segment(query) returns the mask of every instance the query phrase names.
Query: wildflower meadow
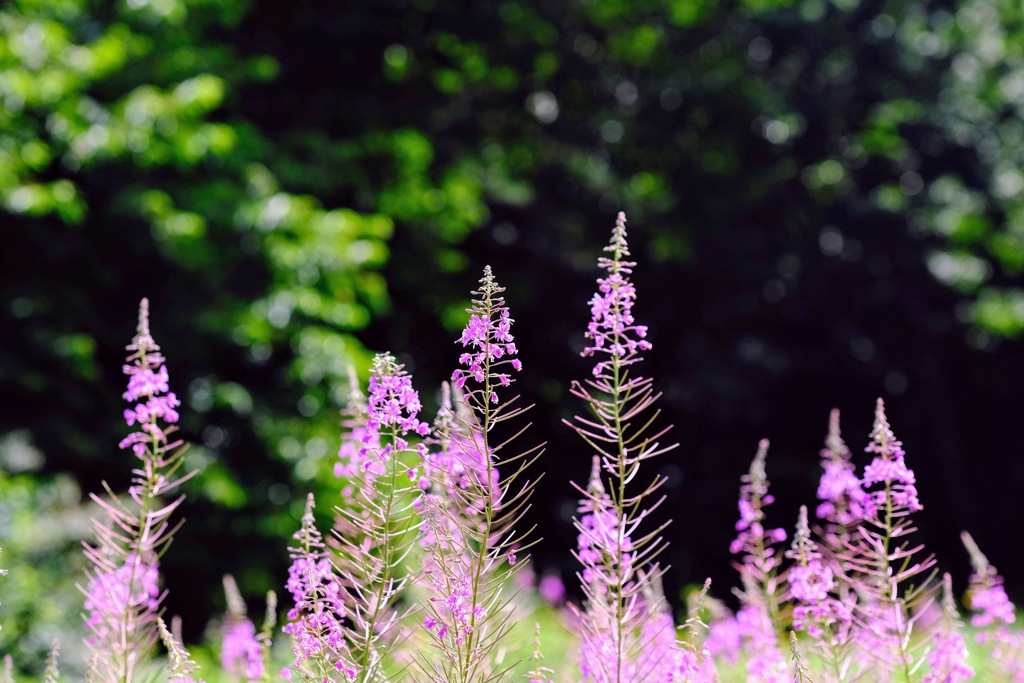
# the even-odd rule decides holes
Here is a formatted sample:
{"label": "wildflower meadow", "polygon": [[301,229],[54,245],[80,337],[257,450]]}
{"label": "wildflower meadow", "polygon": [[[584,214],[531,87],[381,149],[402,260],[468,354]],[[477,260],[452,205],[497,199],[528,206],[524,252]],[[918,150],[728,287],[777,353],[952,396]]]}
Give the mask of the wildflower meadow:
{"label": "wildflower meadow", "polygon": [[[390,352],[376,355],[365,393],[353,375],[334,466],[341,503],[329,511],[330,527],[318,525],[318,503],[310,492],[290,546],[291,565],[278,590],[268,593],[264,617],[250,616],[232,577],[224,576],[227,612],[222,618],[218,662],[199,667],[182,640],[180,621],[165,611],[161,561],[182,524],[180,484],[204,472],[186,469],[176,426],[184,406],[173,389],[173,349],[162,350],[151,332],[160,315],[142,298],[136,334],[127,346],[123,454],[136,464],[128,491],[96,490],[92,538],[83,549],[88,569],[81,579],[81,633],[90,654],[85,680],[98,682],[291,680],[315,683],[373,683],[386,681],[584,683],[751,681],[756,683],[885,681],[945,683],[968,680],[1024,681],[1024,638],[998,573],[966,531],[962,539],[974,570],[963,596],[916,537],[915,519],[927,512],[915,486],[914,455],[905,452],[879,398],[865,448],[868,464],[860,470],[841,433],[839,411],[831,411],[824,442],[817,498],[805,501],[796,520],[771,519],[770,444],[762,439],[738,488],[733,587],[704,584],[681,610],[671,606],[662,589],[665,524],[651,514],[674,503],[650,463],[673,450],[672,429],[658,414],[658,378],[644,375],[643,356],[656,342],[632,315],[637,296],[624,214],[620,213],[601,257],[582,354],[593,362],[591,375],[568,380],[580,410],[564,426],[579,435],[576,452],[551,454],[530,435],[531,408],[518,399],[513,385],[530,368],[519,360],[514,313],[507,308],[498,274],[484,267],[435,417],[424,415],[417,384]],[[578,600],[555,577],[536,577],[530,554],[542,531],[522,524],[547,458],[575,458],[592,464],[587,480],[567,483],[578,499],[574,549]],[[60,643],[55,642],[42,679],[47,683],[61,681]],[[732,590],[740,601],[735,613],[720,599]],[[12,682],[13,662],[7,657],[3,678]]]}

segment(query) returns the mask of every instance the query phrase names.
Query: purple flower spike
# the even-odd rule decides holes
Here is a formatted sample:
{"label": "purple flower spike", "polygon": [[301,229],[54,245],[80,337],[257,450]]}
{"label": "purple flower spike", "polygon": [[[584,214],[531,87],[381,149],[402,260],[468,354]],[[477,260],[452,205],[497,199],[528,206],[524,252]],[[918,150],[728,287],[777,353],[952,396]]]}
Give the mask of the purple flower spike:
{"label": "purple flower spike", "polygon": [[[422,408],[418,393],[412,386],[411,378],[390,354],[378,354],[374,360],[369,383],[369,391],[367,429],[363,436],[363,443],[367,445],[360,454],[366,455],[366,450],[378,443],[383,431],[389,428],[395,437],[394,449],[403,450],[406,446],[404,440],[398,437],[411,431],[421,436],[429,435],[429,425],[417,419],[417,415]],[[380,451],[379,458],[387,460],[393,449],[389,443]]]}
{"label": "purple flower spike", "polygon": [[825,447],[821,452],[823,473],[819,485],[817,495],[822,502],[816,509],[817,517],[829,523],[838,534],[843,535],[843,530],[838,528],[853,525],[865,518],[875,514],[875,508],[871,497],[864,490],[855,472],[855,468],[851,461],[851,454],[840,434],[839,419],[839,411],[834,409],[830,414],[829,431]]}
{"label": "purple flower spike", "polygon": [[[747,474],[743,475],[738,505],[740,517],[734,526],[739,533],[730,546],[730,551],[734,554],[747,553],[744,563],[751,562],[758,565],[758,571],[766,574],[778,564],[777,559],[773,558],[774,552],[770,547],[772,543],[785,542],[787,533],[782,528],[766,529],[762,525],[765,517],[763,508],[774,502],[774,497],[768,493],[769,487],[765,467],[769,441],[763,438],[759,443],[758,450]],[[764,557],[759,559],[762,549],[764,549]]]}
{"label": "purple flower spike", "polygon": [[[311,606],[308,598],[304,613],[288,615],[301,620],[288,625],[297,644],[295,669],[309,682],[318,683],[323,679],[366,682],[381,679],[380,666],[398,642],[398,616],[394,607],[408,581],[408,570],[399,564],[412,543],[416,511],[402,503],[413,491],[417,471],[409,469],[407,435],[429,436],[429,426],[417,418],[422,406],[410,378],[391,354],[378,354],[374,360],[369,381],[369,398],[364,400],[355,375],[350,375],[351,393],[345,426],[350,430],[343,442],[334,472],[345,478],[341,505],[334,507],[334,550],[329,560],[323,553],[309,511],[302,523],[311,540],[293,553],[293,571],[289,585],[298,606],[301,593],[318,596]],[[427,448],[421,442],[414,447],[422,455]],[[328,669],[341,676],[326,676]],[[314,663],[302,663],[312,656]]]}
{"label": "purple flower spike", "polygon": [[[490,267],[486,267],[478,289],[473,291],[468,323],[457,341],[464,349],[450,384],[445,382],[431,446],[425,450],[414,480],[424,493],[413,505],[421,513],[420,544],[424,549],[421,582],[429,591],[422,604],[427,614],[423,622],[430,643],[445,664],[433,665],[427,675],[430,680],[474,681],[496,677],[501,656],[500,642],[507,631],[504,624],[516,618],[511,610],[513,605],[503,594],[528,558],[520,554],[526,547],[514,528],[520,510],[532,492],[533,484],[514,485],[534,456],[531,449],[512,456],[510,445],[517,435],[495,443],[491,427],[520,415],[525,409],[514,407],[515,398],[499,396],[513,381],[511,373],[522,370],[511,329],[513,322]],[[504,468],[506,463],[517,462],[509,471]]]}
{"label": "purple flower spike", "polygon": [[874,459],[864,470],[863,484],[865,488],[876,483],[886,484],[885,490],[873,491],[872,498],[876,509],[885,506],[887,493],[896,505],[904,507],[909,511],[921,511],[923,507],[919,501],[914,472],[907,467],[901,442],[895,438],[885,414],[883,400],[878,398],[876,408],[875,421],[871,436],[872,442],[865,448],[867,452],[876,454]]}
{"label": "purple flower spike", "polygon": [[603,257],[598,260],[598,266],[608,272],[608,276],[598,279],[598,290],[590,301],[592,318],[585,336],[594,343],[581,351],[583,356],[609,355],[609,360],[600,360],[593,369],[593,375],[600,376],[607,372],[615,362],[619,366],[637,362],[641,351],[651,350],[652,344],[645,339],[648,327],[636,324],[631,310],[637,297],[635,288],[628,277],[636,263],[621,259],[630,255],[626,238],[625,213],[619,212],[609,245],[604,250],[613,254],[612,258]]}
{"label": "purple flower spike", "polygon": [[85,625],[89,635],[86,642],[92,652],[96,672],[103,680],[130,683],[147,664],[155,644],[160,637],[159,616],[165,592],[159,586],[159,559],[178,527],[171,519],[184,497],[162,500],[197,472],[174,476],[182,464],[181,442],[169,438],[177,429],[179,399],[170,390],[166,362],[149,330],[149,300],[141,299],[136,333],[127,348],[129,354],[122,369],[129,379],[123,397],[129,404],[123,418],[137,430],[121,441],[120,448],[130,448],[139,460],[125,499],[107,499],[90,493],[105,519],[92,518],[96,545],[85,544],[84,552],[89,564],[85,592]]}
{"label": "purple flower spike", "polygon": [[1021,631],[1009,628],[1015,621],[1015,607],[1006,594],[1002,578],[967,532],[962,532],[962,540],[969,553],[973,569],[967,593],[967,602],[972,612],[971,624],[976,630],[975,638],[982,648],[985,657],[990,660],[989,672],[993,680],[1020,681],[1024,679],[1024,636]]}
{"label": "purple flower spike", "polygon": [[943,584],[943,618],[931,650],[926,657],[930,670],[922,679],[922,683],[955,683],[973,679],[975,672],[967,663],[968,650],[960,629],[960,620],[954,600],[950,574],[945,572]]}
{"label": "purple flower spike", "polygon": [[180,403],[175,394],[169,391],[168,374],[160,348],[152,338],[149,328],[149,302],[145,298],[140,301],[139,320],[136,336],[126,348],[130,353],[122,370],[129,378],[127,390],[122,397],[132,406],[124,411],[124,417],[128,426],[138,425],[138,429],[120,442],[120,448],[131,448],[138,457],[144,458],[148,451],[159,458],[163,453],[178,446],[180,442],[168,443],[168,435],[174,431],[173,424],[178,422],[180,416],[176,410]]}
{"label": "purple flower spike", "polygon": [[876,513],[864,519],[853,533],[840,544],[830,543],[844,582],[843,597],[856,596],[854,615],[856,623],[868,626],[859,630],[858,645],[867,662],[882,678],[909,670],[922,662],[920,650],[912,646],[912,641],[923,628],[917,616],[934,607],[938,586],[928,572],[937,562],[932,554],[922,558],[918,553],[925,547],[909,538],[916,531],[912,521],[912,513],[921,509],[913,474],[906,465],[902,445],[895,437],[885,414],[883,401],[879,399],[876,404],[875,416],[870,442],[865,450],[875,456],[865,470],[862,482],[871,498]]}
{"label": "purple flower spike", "polygon": [[577,631],[581,641],[580,668],[584,683],[632,680],[664,680],[672,666],[673,650],[652,643],[652,632],[644,626],[656,629],[658,638],[673,638],[675,633],[656,624],[664,599],[658,584],[664,570],[655,560],[664,546],[659,530],[643,531],[645,520],[663,501],[654,494],[666,481],[657,475],[646,488],[635,482],[642,463],[676,447],[658,442],[670,429],[653,427],[657,413],[648,419],[640,416],[658,400],[651,379],[631,374],[626,367],[641,360],[641,352],[652,348],[646,338],[647,328],[636,324],[631,310],[638,295],[628,277],[636,263],[625,260],[629,255],[625,227],[625,214],[619,213],[606,253],[597,263],[604,272],[598,279],[598,290],[590,301],[591,317],[585,336],[592,342],[581,355],[598,357],[590,379],[572,383],[571,393],[586,402],[591,414],[568,421],[593,451],[593,464],[587,488],[574,485],[582,495],[576,527],[579,532],[576,555],[583,568],[580,574],[585,600],[582,608],[572,608],[578,617]]}
{"label": "purple flower spike", "polygon": [[348,648],[344,624],[345,612],[342,600],[340,583],[333,565],[324,552],[324,545],[313,516],[314,497],[309,493],[301,526],[294,536],[297,546],[290,548],[292,561],[286,586],[295,603],[287,615],[288,622],[282,630],[293,637],[295,661],[294,667],[305,674],[349,665],[346,655]]}
{"label": "purple flower spike", "polygon": [[502,369],[506,365],[516,372],[521,371],[522,365],[516,356],[518,352],[511,330],[513,320],[500,294],[506,290],[497,284],[490,267],[486,265],[479,290],[472,293],[480,298],[474,299],[470,314],[470,319],[457,342],[470,350],[459,355],[459,364],[465,367],[454,370],[451,379],[458,388],[464,388],[468,381],[477,382],[486,393],[486,399],[497,404],[497,395],[493,390],[493,385],[509,386],[513,381],[510,375]]}
{"label": "purple flower spike", "polygon": [[971,619],[971,625],[976,628],[984,628],[994,625],[1007,625],[1015,622],[1015,607],[1008,597],[1003,586],[1003,579],[981,551],[969,533],[963,531],[961,538],[969,553],[973,569],[968,590],[969,604],[974,614]]}
{"label": "purple flower spike", "polygon": [[225,671],[236,675],[243,674],[247,680],[252,681],[262,680],[264,669],[261,646],[258,640],[254,624],[248,619],[243,618],[233,625],[224,635],[222,643],[221,663]]}
{"label": "purple flower spike", "polygon": [[816,642],[817,648],[829,658],[842,649],[841,645],[848,637],[852,619],[851,606],[835,598],[830,594],[838,587],[831,567],[823,561],[817,545],[811,538],[806,507],[801,506],[792,546],[785,554],[796,562],[788,574],[790,594],[795,602],[793,610],[793,628],[806,631]]}
{"label": "purple flower spike", "polygon": [[[762,439],[748,472],[741,477],[740,496],[738,502],[740,517],[734,526],[739,533],[730,545],[730,552],[740,558],[734,564],[744,584],[743,604],[768,620],[772,627],[778,623],[779,613],[779,604],[784,597],[778,570],[781,563],[776,545],[785,541],[787,536],[782,528],[766,529],[764,508],[774,502],[774,497],[769,492],[769,483],[766,472],[766,461],[769,445],[768,439]],[[764,655],[774,663],[777,651],[772,645],[771,656]]]}

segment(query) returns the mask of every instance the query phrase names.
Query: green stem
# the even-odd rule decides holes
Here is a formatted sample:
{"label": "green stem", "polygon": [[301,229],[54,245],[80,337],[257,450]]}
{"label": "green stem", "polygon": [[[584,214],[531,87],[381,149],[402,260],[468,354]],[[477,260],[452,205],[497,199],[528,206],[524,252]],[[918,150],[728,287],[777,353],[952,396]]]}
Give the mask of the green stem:
{"label": "green stem", "polygon": [[399,451],[395,448],[398,436],[397,426],[392,426],[388,435],[392,449],[389,465],[389,484],[385,495],[382,519],[383,543],[381,554],[383,573],[376,588],[373,610],[360,645],[359,676],[360,683],[365,683],[371,679],[370,657],[373,646],[373,639],[378,618],[383,608],[386,589],[390,581],[393,568],[392,555],[394,548],[392,544],[392,536],[388,528],[395,500],[398,480]]}
{"label": "green stem", "polygon": [[[890,548],[892,540],[893,512],[892,487],[891,482],[885,481],[885,532],[883,540],[883,560],[881,569],[888,584],[886,588],[889,594],[889,601],[894,611],[902,611],[899,601],[898,592],[898,586],[889,579],[890,573]],[[901,627],[898,633],[900,662],[904,683],[913,683],[903,631],[905,627],[904,615],[900,614]],[[880,446],[883,455],[887,456],[888,445],[883,437]]]}
{"label": "green stem", "polygon": [[[134,649],[128,641],[130,636],[135,630],[135,614],[132,604],[133,591],[140,566],[143,560],[141,543],[148,526],[148,518],[151,511],[154,497],[153,493],[159,482],[156,472],[156,465],[158,461],[160,445],[158,437],[152,435],[152,440],[143,458],[143,470],[146,476],[140,496],[141,504],[138,533],[135,543],[135,555],[128,581],[128,595],[124,608],[124,618],[122,622],[120,649],[121,658],[120,679],[121,683],[131,683],[134,670],[132,659]],[[148,358],[146,346],[142,345],[138,351],[143,371],[148,369]],[[149,423],[155,426],[157,419],[155,415],[151,415]]]}
{"label": "green stem", "polygon": [[[619,339],[616,335],[612,356],[612,393],[611,398],[612,414],[617,441],[617,466],[618,464],[616,495],[613,501],[618,529],[616,536],[616,559],[617,581],[614,590],[615,607],[616,667],[615,682],[622,683],[623,671],[625,641],[624,625],[625,611],[623,592],[625,578],[623,570],[624,550],[623,546],[625,526],[625,483],[627,478],[626,465],[628,450],[624,440],[622,421],[622,390],[623,373],[620,356],[613,351],[619,347]],[[617,274],[622,254],[617,246],[613,258],[612,274]],[[617,305],[611,314],[617,316],[622,314]]]}
{"label": "green stem", "polygon": [[629,451],[624,442],[621,418],[621,401],[622,381],[620,360],[617,355],[613,354],[612,370],[613,384],[612,404],[618,451],[618,469],[617,494],[613,504],[615,508],[618,531],[616,535],[616,559],[618,575],[615,589],[616,611],[616,683],[621,683],[623,676],[623,664],[625,643],[624,624],[625,608],[623,594],[624,575],[623,568],[624,551],[623,547],[625,520],[624,500],[625,496],[626,465],[625,461]]}

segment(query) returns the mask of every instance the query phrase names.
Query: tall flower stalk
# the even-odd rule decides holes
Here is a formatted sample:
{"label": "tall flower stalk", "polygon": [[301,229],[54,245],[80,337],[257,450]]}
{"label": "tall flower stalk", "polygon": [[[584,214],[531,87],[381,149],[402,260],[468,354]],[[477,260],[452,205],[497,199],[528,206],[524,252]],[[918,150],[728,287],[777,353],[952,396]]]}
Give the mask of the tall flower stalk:
{"label": "tall flower stalk", "polygon": [[1006,594],[1002,578],[995,567],[991,565],[969,533],[963,532],[961,538],[969,554],[973,570],[970,579],[967,595],[967,602],[972,612],[970,623],[975,631],[975,638],[985,654],[985,671],[992,680],[1011,681],[1015,683],[1024,683],[1024,633],[1009,627],[1016,622],[1015,606]]}
{"label": "tall flower stalk", "polygon": [[825,560],[811,537],[806,506],[801,506],[791,549],[786,554],[794,563],[789,570],[788,578],[793,607],[793,630],[805,631],[827,667],[823,674],[825,683],[841,683],[856,679],[860,673],[852,653],[856,632],[853,626],[852,602],[837,596],[839,587],[831,564]]}
{"label": "tall flower stalk", "polygon": [[870,443],[865,449],[875,457],[865,469],[862,484],[869,494],[875,513],[864,520],[855,536],[837,558],[855,587],[859,598],[854,617],[863,625],[861,642],[869,659],[875,660],[877,669],[888,672],[890,680],[911,683],[930,647],[916,623],[918,618],[934,601],[937,586],[934,580],[934,556],[917,559],[924,545],[910,543],[910,538],[916,530],[909,515],[922,509],[917,493],[914,472],[907,467],[901,442],[895,438],[885,414],[883,401],[878,398]]}
{"label": "tall flower stalk", "polygon": [[961,632],[961,624],[959,614],[955,604],[950,574],[946,572],[943,577],[942,618],[938,627],[933,647],[927,656],[930,671],[921,679],[923,683],[956,683],[972,679],[975,671],[967,664],[968,650]]}
{"label": "tall flower stalk", "polygon": [[437,422],[435,447],[425,455],[419,484],[424,492],[419,502],[423,515],[421,543],[426,552],[424,577],[430,597],[424,602],[424,626],[438,658],[419,657],[420,667],[432,680],[459,683],[496,680],[509,672],[499,665],[499,646],[514,623],[510,579],[527,563],[524,553],[532,544],[527,534],[517,535],[514,529],[526,507],[535,482],[522,480],[527,468],[539,454],[539,447],[516,451],[511,442],[526,429],[512,430],[512,437],[496,441],[494,427],[519,417],[525,411],[503,394],[522,367],[511,330],[513,321],[501,295],[503,291],[487,266],[473,298],[469,321],[457,342],[464,348],[452,377],[453,387],[446,386]]}
{"label": "tall flower stalk", "polygon": [[[656,560],[664,546],[660,535],[664,525],[645,531],[641,526],[662,501],[654,495],[665,481],[657,475],[639,491],[634,483],[642,463],[674,447],[661,447],[658,441],[669,429],[651,429],[659,411],[650,411],[657,398],[650,379],[631,374],[631,366],[640,361],[642,352],[651,349],[646,326],[636,324],[632,311],[637,293],[629,277],[636,263],[629,261],[625,214],[619,213],[610,241],[597,265],[605,272],[590,303],[592,316],[585,335],[590,342],[581,355],[596,358],[591,378],[582,383],[573,381],[571,392],[587,404],[592,414],[569,423],[595,452],[589,485],[576,488],[581,493],[580,516],[575,522],[579,535],[577,557],[583,566],[581,579],[586,602],[577,617],[582,643],[580,664],[584,682],[621,683],[646,680],[670,653],[664,650],[659,656],[644,656],[644,646],[653,636],[640,627],[648,619],[655,619],[664,612],[657,593],[648,589],[664,572]],[[668,636],[674,640],[674,626]]]}
{"label": "tall flower stalk", "polygon": [[747,473],[742,475],[738,507],[740,516],[735,525],[737,535],[730,545],[730,552],[739,558],[734,564],[741,577],[742,590],[735,591],[743,604],[729,626],[746,645],[748,654],[746,666],[748,680],[754,683],[779,683],[790,680],[789,666],[778,641],[781,623],[780,606],[783,600],[785,583],[779,575],[780,555],[776,546],[787,538],[782,528],[766,529],[764,508],[773,503],[775,498],[769,493],[769,482],[766,472],[766,461],[769,444],[768,439],[762,439]]}
{"label": "tall flower stalk", "polygon": [[[754,683],[775,683],[792,679],[789,665],[778,641],[784,620],[783,606],[790,595],[785,575],[780,573],[781,554],[777,546],[786,540],[786,533],[782,528],[765,529],[765,508],[775,501],[769,491],[770,483],[767,477],[766,464],[769,443],[767,439],[762,439],[747,472],[742,475],[738,502],[739,518],[735,524],[737,535],[731,543],[729,551],[738,558],[733,564],[740,576],[742,589],[735,591],[743,606],[735,615],[724,614],[710,624],[707,648],[713,653],[738,664],[737,652],[743,647],[748,655],[745,662],[748,680]],[[800,627],[799,618],[794,627]]]}
{"label": "tall flower stalk", "polygon": [[276,619],[276,594],[271,590],[267,596],[267,616],[262,633],[257,633],[255,625],[247,616],[246,607],[235,581],[231,575],[225,575],[223,581],[228,609],[224,619],[222,638],[221,665],[231,681],[245,680],[249,683],[254,683],[268,679],[267,662],[269,656],[270,638]]}
{"label": "tall flower stalk", "polygon": [[[833,409],[830,414],[828,431],[824,447],[820,452],[822,472],[817,493],[820,502],[816,509],[816,517],[824,523],[819,530],[821,541],[820,549],[836,583],[835,590],[841,606],[852,606],[858,600],[855,589],[848,579],[842,558],[862,520],[876,515],[874,499],[864,488],[856,473],[851,454],[841,435],[839,410]],[[838,657],[851,666],[854,661],[849,650],[855,631],[849,628],[849,618],[825,630],[824,639],[817,643],[826,653],[826,658],[835,663]],[[841,681],[849,674],[849,667],[844,667],[831,672]]]}
{"label": "tall flower stalk", "polygon": [[170,672],[168,683],[205,683],[200,679],[193,677],[192,673],[199,668],[181,642],[179,635],[174,635],[161,618],[157,617],[158,634],[168,654],[167,658]]}
{"label": "tall flower stalk", "polygon": [[122,449],[130,449],[138,460],[126,498],[118,497],[105,482],[106,498],[90,494],[105,516],[92,519],[97,545],[85,545],[84,551],[89,564],[85,596],[87,643],[95,658],[97,678],[114,683],[127,683],[139,679],[141,667],[151,658],[153,646],[159,638],[158,619],[165,593],[159,587],[159,560],[181,523],[173,524],[172,516],[183,500],[183,495],[166,504],[162,500],[196,472],[179,476],[184,450],[181,441],[173,439],[179,417],[177,396],[169,390],[166,362],[150,333],[148,299],[141,300],[137,332],[128,348],[129,354],[123,369],[129,380],[123,396],[130,406],[123,412],[127,425],[136,429],[119,444]]}
{"label": "tall flower stalk", "polygon": [[[289,614],[289,630],[296,640],[297,670],[310,680],[330,679],[340,673],[345,681],[361,683],[385,680],[384,660],[400,641],[399,616],[395,606],[411,575],[406,558],[414,542],[416,522],[413,452],[425,453],[422,443],[414,448],[407,439],[412,435],[426,437],[430,427],[417,418],[422,406],[409,376],[390,354],[377,354],[372,367],[364,418],[351,430],[357,441],[342,446],[339,474],[350,476],[343,505],[336,507],[333,552],[326,552],[315,530],[310,507],[303,522],[303,540],[293,552],[293,579],[299,581],[308,576],[305,594],[292,588],[297,607]],[[301,620],[312,611],[315,616],[321,609],[323,624],[303,629]],[[332,667],[324,665],[320,652],[328,652]],[[313,667],[302,663],[313,654]],[[309,645],[310,638],[321,642]]]}
{"label": "tall flower stalk", "polygon": [[[785,583],[779,575],[781,559],[776,545],[786,541],[786,532],[783,528],[766,529],[764,508],[774,502],[774,496],[768,492],[770,484],[766,472],[766,461],[769,445],[768,439],[762,439],[748,472],[742,476],[738,505],[740,517],[735,526],[738,533],[730,546],[730,552],[740,557],[736,565],[745,586],[743,595],[745,603],[763,606],[775,631],[779,630],[781,622],[780,604],[785,597],[783,587]],[[755,598],[748,595],[748,586],[754,586],[760,595]]]}
{"label": "tall flower stalk", "polygon": [[314,495],[309,493],[300,528],[294,535],[295,544],[290,550],[292,561],[286,588],[292,597],[294,605],[287,614],[288,623],[282,629],[293,638],[295,660],[292,667],[307,681],[331,681],[339,672],[349,680],[355,679],[356,671],[346,635],[346,612],[341,594],[342,590],[337,572],[327,553],[313,514],[315,504]]}
{"label": "tall flower stalk", "polygon": [[851,459],[851,454],[840,434],[840,412],[834,408],[830,414],[828,434],[821,455],[822,475],[820,479],[817,496],[821,502],[816,509],[816,516],[826,524],[823,532],[826,548],[831,555],[839,551],[850,538],[850,531],[864,519],[875,514],[874,503],[871,496],[864,490]]}

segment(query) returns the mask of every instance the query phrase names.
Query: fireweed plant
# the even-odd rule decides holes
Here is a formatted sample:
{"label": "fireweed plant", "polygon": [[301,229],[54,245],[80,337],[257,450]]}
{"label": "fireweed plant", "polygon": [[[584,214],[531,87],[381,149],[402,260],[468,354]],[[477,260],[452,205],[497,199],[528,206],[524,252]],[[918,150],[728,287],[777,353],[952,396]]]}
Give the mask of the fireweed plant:
{"label": "fireweed plant", "polygon": [[781,559],[777,546],[786,540],[786,533],[782,528],[765,529],[766,507],[774,502],[774,497],[769,492],[770,483],[767,477],[766,465],[769,443],[767,439],[762,439],[747,474],[742,476],[738,505],[741,518],[736,523],[737,536],[730,545],[730,552],[739,558],[734,564],[741,577],[742,590],[736,592],[743,606],[737,616],[737,623],[744,626],[747,642],[749,678],[770,681],[788,678],[786,658],[777,640],[777,635],[783,622],[780,604],[788,594],[785,581],[779,574]]}
{"label": "fireweed plant", "polygon": [[580,574],[585,602],[573,612],[581,643],[579,661],[583,681],[598,683],[622,683],[630,681],[686,679],[701,672],[697,655],[676,641],[676,628],[661,590],[660,579],[664,569],[656,562],[664,547],[661,536],[664,525],[645,530],[644,523],[665,498],[656,496],[665,479],[656,475],[646,486],[632,487],[644,462],[676,447],[660,445],[659,440],[669,429],[653,427],[659,412],[652,408],[657,399],[652,380],[632,372],[643,351],[651,349],[646,326],[636,324],[632,311],[637,295],[629,277],[636,264],[630,261],[624,214],[620,212],[605,255],[597,263],[605,273],[598,281],[598,290],[590,301],[592,317],[585,336],[590,342],[581,355],[596,357],[591,379],[572,383],[571,392],[589,407],[590,416],[577,416],[570,424],[594,452],[591,473],[586,487],[576,487],[582,496],[576,527],[579,533],[576,556],[583,568]]}
{"label": "fireweed plant", "polygon": [[271,639],[276,622],[277,597],[275,591],[269,591],[266,597],[266,613],[261,631],[257,634],[255,624],[248,618],[246,606],[233,577],[226,574],[223,580],[228,611],[223,618],[221,649],[221,666],[230,681],[245,681],[252,683],[268,678]]}
{"label": "fireweed plant", "polygon": [[862,481],[868,493],[873,514],[867,516],[836,557],[841,573],[854,584],[858,597],[854,612],[856,619],[864,628],[859,640],[876,671],[886,671],[891,680],[911,681],[927,655],[937,645],[933,641],[934,631],[921,628],[917,623],[932,607],[938,587],[933,569],[936,562],[933,555],[921,558],[923,546],[910,540],[915,530],[910,515],[923,509],[916,490],[914,473],[906,464],[901,442],[896,439],[885,415],[883,401],[879,399],[876,406],[874,427],[866,451],[875,456],[865,468]]}
{"label": "fireweed plant", "polygon": [[[486,268],[458,344],[458,366],[440,390],[440,410],[431,424],[421,419],[422,405],[411,378],[390,353],[376,356],[365,394],[353,376],[335,471],[341,496],[327,537],[318,530],[311,493],[292,545],[286,589],[290,597],[284,628],[293,654],[284,669],[270,663],[277,597],[267,594],[267,615],[258,633],[231,577],[224,579],[228,610],[221,623],[220,671],[204,672],[209,680],[253,683],[284,679],[324,683],[380,683],[399,680],[468,683],[526,680],[532,683],[709,683],[725,679],[756,683],[955,682],[973,679],[1024,683],[1024,638],[1000,576],[967,533],[962,536],[974,569],[965,595],[970,624],[962,624],[950,576],[936,579],[935,561],[914,538],[913,516],[923,509],[905,453],[878,401],[867,451],[872,460],[859,475],[841,434],[838,411],[830,416],[816,505],[802,507],[792,534],[769,522],[768,442],[763,440],[739,488],[737,535],[730,548],[739,577],[739,610],[734,614],[710,595],[707,580],[679,626],[661,588],[664,522],[654,522],[664,480],[640,471],[675,445],[661,443],[670,429],[659,425],[655,384],[637,370],[651,342],[632,314],[636,299],[624,214],[619,215],[602,259],[583,355],[595,359],[590,377],[570,385],[586,412],[568,422],[585,444],[578,463],[591,471],[579,494],[576,549],[583,600],[559,612],[578,644],[559,658],[545,660],[544,631],[528,617],[537,606],[528,552],[536,539],[518,528],[528,507],[541,446],[519,446],[528,426],[511,387],[522,368],[512,330],[514,322],[492,271]],[[137,461],[127,493],[95,495],[94,542],[85,545],[84,632],[90,655],[86,681],[117,683],[156,680],[199,682],[199,669],[180,639],[180,620],[164,620],[159,563],[179,525],[180,484],[195,473],[182,473],[184,446],[175,437],[179,407],[160,348],[150,334],[148,302],[143,298],[126,365],[125,420],[132,432],[120,443]],[[56,643],[41,678],[48,683],[61,681]],[[6,656],[0,682],[13,682],[13,662]],[[551,595],[551,576],[539,588]]]}
{"label": "fireweed plant", "polygon": [[386,679],[385,660],[404,638],[397,601],[413,577],[406,559],[414,545],[418,516],[413,506],[416,473],[408,464],[409,454],[427,455],[423,442],[413,447],[407,439],[410,433],[426,438],[430,427],[417,418],[422,406],[408,374],[390,354],[380,354],[374,359],[364,417],[352,429],[359,443],[342,445],[340,468],[354,474],[343,492],[345,501],[336,508],[332,548],[328,549],[315,525],[313,495],[309,494],[300,530],[296,533],[287,587],[295,602],[284,630],[294,639],[295,670],[309,681],[334,680],[374,681]]}
{"label": "fireweed plant", "polygon": [[991,680],[1024,681],[1024,633],[1009,628],[1016,621],[1015,607],[1006,594],[1001,577],[978,547],[969,533],[963,532],[962,540],[969,553],[973,569],[967,594],[968,604],[972,613],[970,623],[976,630],[975,638],[985,652],[986,672]]}
{"label": "fireweed plant", "polygon": [[514,595],[508,592],[513,576],[525,566],[525,552],[532,544],[528,533],[519,536],[514,527],[526,509],[535,481],[523,480],[524,473],[540,454],[539,446],[518,451],[512,446],[527,426],[513,427],[511,437],[495,443],[493,427],[506,422],[516,423],[525,410],[503,394],[522,367],[511,331],[513,321],[491,270],[487,266],[471,305],[469,321],[458,342],[464,350],[452,375],[452,388],[444,387],[442,405],[436,423],[435,440],[419,470],[419,486],[423,492],[417,503],[422,513],[420,544],[425,553],[422,582],[429,597],[422,601],[424,615],[422,623],[430,647],[439,657],[417,657],[416,665],[429,680],[463,683],[490,681],[502,677],[509,667],[501,661],[499,645],[514,623]]}
{"label": "fireweed plant", "polygon": [[[142,669],[149,663],[155,643],[162,637],[161,604],[166,594],[159,588],[159,560],[180,524],[172,518],[183,499],[181,495],[169,502],[162,500],[196,472],[178,476],[184,452],[182,441],[174,439],[180,401],[170,389],[166,362],[150,333],[148,300],[141,300],[137,332],[127,349],[130,353],[123,370],[129,381],[122,398],[130,405],[123,413],[127,426],[136,428],[120,442],[121,449],[130,449],[138,461],[127,496],[118,496],[104,483],[107,497],[91,496],[104,516],[92,519],[97,544],[84,546],[85,554],[90,563],[84,593],[86,641],[92,652],[90,677],[113,683],[128,683],[150,674]],[[179,676],[188,677],[188,671],[179,667]]]}

